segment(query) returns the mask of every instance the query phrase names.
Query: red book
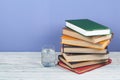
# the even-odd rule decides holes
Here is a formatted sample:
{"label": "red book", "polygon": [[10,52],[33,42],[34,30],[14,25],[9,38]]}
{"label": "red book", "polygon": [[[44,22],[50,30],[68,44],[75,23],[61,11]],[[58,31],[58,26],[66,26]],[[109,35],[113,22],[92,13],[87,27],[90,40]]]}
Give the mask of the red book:
{"label": "red book", "polygon": [[60,60],[58,64],[62,67],[69,70],[78,74],[81,74],[95,69],[102,67],[111,63],[113,61],[110,59],[109,58],[108,62],[97,64],[86,66],[72,69],[63,63],[63,61],[62,63]]}

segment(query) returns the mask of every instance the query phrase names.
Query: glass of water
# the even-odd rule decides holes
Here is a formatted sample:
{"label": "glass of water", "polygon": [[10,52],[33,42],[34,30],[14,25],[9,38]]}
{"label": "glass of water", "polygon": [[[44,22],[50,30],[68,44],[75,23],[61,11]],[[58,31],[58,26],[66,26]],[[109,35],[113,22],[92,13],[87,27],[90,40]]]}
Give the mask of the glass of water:
{"label": "glass of water", "polygon": [[55,49],[53,45],[46,45],[44,46],[43,47],[41,53],[41,62],[44,67],[52,67],[56,65],[57,58],[56,60],[56,54]]}

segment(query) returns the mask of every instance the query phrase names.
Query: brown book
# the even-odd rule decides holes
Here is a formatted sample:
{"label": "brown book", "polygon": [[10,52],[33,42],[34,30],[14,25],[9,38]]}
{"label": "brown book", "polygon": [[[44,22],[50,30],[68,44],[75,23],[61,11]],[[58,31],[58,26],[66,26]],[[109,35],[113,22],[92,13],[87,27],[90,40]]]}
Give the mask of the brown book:
{"label": "brown book", "polygon": [[90,48],[101,49],[105,49],[108,45],[110,42],[110,40],[100,41],[102,42],[96,43],[92,43],[84,41],[80,39],[75,38],[68,36],[64,35],[61,37],[62,39],[61,43],[64,44],[75,46],[87,47]]}
{"label": "brown book", "polygon": [[80,53],[78,54],[70,53],[62,53],[63,56],[67,62],[75,62],[84,61],[97,60],[101,60],[108,59],[109,58],[108,53],[104,54],[86,54],[82,53],[84,54]]}
{"label": "brown book", "polygon": [[59,60],[63,62],[65,64],[71,68],[76,68],[90,65],[103,63],[108,61],[108,59],[106,60],[98,60],[86,61],[74,62],[67,62],[62,55],[59,55]]}
{"label": "brown book", "polygon": [[63,33],[62,31],[63,35],[65,35],[70,36],[75,38],[87,41],[93,43],[97,43],[102,41],[107,40],[112,38],[112,34],[105,35],[95,36],[85,36],[79,33],[74,31],[75,30],[68,29],[70,28],[65,27],[64,29],[63,27]]}
{"label": "brown book", "polygon": [[88,48],[84,47],[72,46],[66,45],[62,45],[61,50],[61,52],[66,53],[95,53],[100,54],[98,53],[103,54],[108,52],[106,47],[106,49],[100,49]]}
{"label": "brown book", "polygon": [[63,62],[59,61],[58,64],[60,66],[65,69],[69,70],[78,74],[81,74],[86,72],[91,71],[98,68],[102,67],[111,63],[113,61],[110,59],[108,59],[108,61],[104,63],[96,64],[82,67],[75,68],[73,69],[65,65]]}

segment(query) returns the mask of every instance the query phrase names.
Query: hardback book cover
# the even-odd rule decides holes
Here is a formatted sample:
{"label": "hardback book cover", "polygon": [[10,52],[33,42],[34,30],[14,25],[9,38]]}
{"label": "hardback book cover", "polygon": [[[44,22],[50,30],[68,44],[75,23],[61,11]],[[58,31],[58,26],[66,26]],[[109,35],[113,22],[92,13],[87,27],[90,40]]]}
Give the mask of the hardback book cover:
{"label": "hardback book cover", "polygon": [[107,47],[104,49],[100,49],[88,48],[84,47],[74,46],[66,45],[62,44],[61,48],[61,52],[64,53],[92,53],[101,54],[108,53]]}
{"label": "hardback book cover", "polygon": [[61,39],[61,43],[64,44],[74,46],[86,47],[90,48],[101,49],[105,49],[109,44],[111,40],[105,40],[98,43],[92,43],[82,40],[75,38],[65,35],[62,35]]}
{"label": "hardback book cover", "polygon": [[112,33],[111,32],[110,28],[108,28],[108,27],[96,22],[89,19],[76,19],[72,20],[66,20],[66,26],[70,28],[70,29],[74,29],[73,30],[86,36],[90,36],[99,35],[104,35]]}
{"label": "hardback book cover", "polygon": [[58,57],[61,62],[62,62],[71,68],[76,68],[90,65],[97,64],[104,63],[108,61],[108,59],[102,60],[96,60],[86,61],[74,62],[67,62],[62,55],[59,55]]}
{"label": "hardback book cover", "polygon": [[107,40],[112,38],[112,34],[104,35],[90,36],[85,36],[69,28],[65,27],[64,27],[62,31],[62,34],[65,35],[73,37],[79,39],[87,41],[93,43],[97,43],[102,41]]}
{"label": "hardback book cover", "polygon": [[64,64],[63,62],[59,61],[58,64],[60,66],[63,68],[66,68],[64,69],[69,70],[75,73],[80,74],[88,72],[99,68],[107,65],[111,63],[112,61],[110,58],[107,62],[98,64],[91,65],[82,67],[76,68],[73,69]]}
{"label": "hardback book cover", "polygon": [[87,54],[81,53],[77,54],[71,53],[61,53],[67,62],[74,62],[85,61],[98,60],[102,60],[110,58],[109,57],[108,53],[104,54],[93,54],[95,53],[91,54],[87,53],[89,54],[85,53]]}

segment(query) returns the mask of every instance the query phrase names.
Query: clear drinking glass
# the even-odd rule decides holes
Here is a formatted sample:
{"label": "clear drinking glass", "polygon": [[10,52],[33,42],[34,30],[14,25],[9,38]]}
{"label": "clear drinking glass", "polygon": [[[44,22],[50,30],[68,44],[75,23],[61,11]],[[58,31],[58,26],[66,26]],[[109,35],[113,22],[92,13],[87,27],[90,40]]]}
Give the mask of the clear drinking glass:
{"label": "clear drinking glass", "polygon": [[46,45],[44,46],[43,47],[41,53],[41,62],[44,67],[52,67],[56,65],[56,61],[57,61],[55,49],[53,45]]}

